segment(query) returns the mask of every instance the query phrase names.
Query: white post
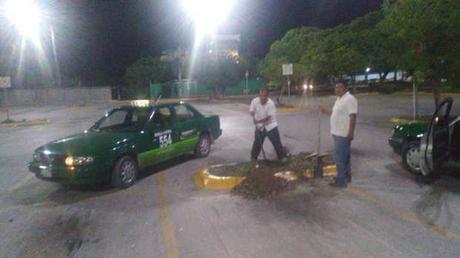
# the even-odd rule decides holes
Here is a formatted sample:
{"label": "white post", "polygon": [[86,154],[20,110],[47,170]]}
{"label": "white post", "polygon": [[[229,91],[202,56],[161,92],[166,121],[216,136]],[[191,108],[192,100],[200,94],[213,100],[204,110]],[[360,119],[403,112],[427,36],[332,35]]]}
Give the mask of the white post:
{"label": "white post", "polygon": [[290,99],[290,79],[288,75],[288,99]]}
{"label": "white post", "polygon": [[8,106],[7,93],[7,88],[3,88],[3,95],[4,97],[3,101],[3,105],[5,106],[7,118],[6,119],[8,122],[10,119]]}
{"label": "white post", "polygon": [[246,80],[246,95],[250,94],[249,93],[248,86],[248,78],[249,74],[247,70],[245,74]]}
{"label": "white post", "polygon": [[415,120],[418,115],[418,101],[417,90],[417,86],[415,82],[413,82],[413,120]]}

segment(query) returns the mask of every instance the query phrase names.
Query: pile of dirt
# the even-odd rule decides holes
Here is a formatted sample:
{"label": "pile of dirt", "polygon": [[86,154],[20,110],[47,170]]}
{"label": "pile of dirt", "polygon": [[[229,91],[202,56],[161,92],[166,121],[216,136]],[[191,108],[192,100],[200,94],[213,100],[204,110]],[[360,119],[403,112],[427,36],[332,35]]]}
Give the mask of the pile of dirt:
{"label": "pile of dirt", "polygon": [[[278,171],[269,166],[268,167],[265,163],[253,168],[249,175],[238,185],[234,187],[231,191],[231,193],[240,196],[244,198],[251,199],[266,198],[284,192],[295,189],[295,187],[300,177],[296,175],[292,176],[291,171]],[[286,178],[282,176],[287,174],[291,176],[291,180],[286,179]]]}
{"label": "pile of dirt", "polygon": [[[276,161],[259,161],[258,163],[248,162],[224,166],[214,167],[209,170],[210,174],[218,176],[235,176],[246,177],[243,181],[232,189],[232,194],[238,195],[248,199],[266,198],[284,192],[295,189],[297,183],[304,179],[304,174],[306,170],[313,170],[314,161],[309,157],[310,153],[298,153],[300,154],[290,156],[287,162],[283,163]],[[323,164],[329,165],[334,163],[333,159],[329,155],[322,158]]]}

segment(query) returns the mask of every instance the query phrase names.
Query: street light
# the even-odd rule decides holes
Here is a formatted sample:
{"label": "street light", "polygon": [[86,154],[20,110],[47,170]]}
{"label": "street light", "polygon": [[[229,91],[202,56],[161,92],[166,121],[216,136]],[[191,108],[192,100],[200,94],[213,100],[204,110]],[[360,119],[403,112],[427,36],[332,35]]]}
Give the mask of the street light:
{"label": "street light", "polygon": [[[39,58],[47,59],[45,58],[40,39],[40,30],[43,26],[43,14],[40,8],[37,0],[8,0],[3,8],[7,18],[12,22],[23,39],[23,48],[26,40],[31,40],[39,52]],[[52,25],[49,25],[49,29],[50,37],[54,59],[54,63],[57,76],[58,85],[61,86],[61,78],[56,48],[55,34]],[[21,49],[22,54],[23,49]]]}
{"label": "street light", "polygon": [[35,0],[8,0],[4,8],[5,8],[6,15],[13,23],[21,35],[27,39],[31,39],[35,44],[39,44],[39,28],[42,21],[42,14],[40,8]]}
{"label": "street light", "polygon": [[185,11],[193,21],[195,26],[195,40],[190,60],[188,79],[189,78],[191,79],[197,57],[197,54],[202,41],[206,35],[213,35],[217,29],[225,20],[232,10],[235,0],[180,0]]}
{"label": "street light", "polygon": [[190,16],[194,20],[198,36],[201,37],[207,34],[213,34],[216,30],[224,21],[232,10],[235,0],[182,0],[183,7]]}
{"label": "street light", "polygon": [[368,74],[371,69],[370,67],[367,67],[365,71],[366,71],[365,78],[366,84],[368,81]]}

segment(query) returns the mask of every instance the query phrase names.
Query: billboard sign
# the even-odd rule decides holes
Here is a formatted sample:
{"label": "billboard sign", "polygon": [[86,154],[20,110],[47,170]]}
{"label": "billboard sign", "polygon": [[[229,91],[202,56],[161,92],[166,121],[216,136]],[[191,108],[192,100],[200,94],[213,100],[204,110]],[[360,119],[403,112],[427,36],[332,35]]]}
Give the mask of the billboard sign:
{"label": "billboard sign", "polygon": [[10,88],[11,86],[11,81],[10,77],[0,77],[0,88]]}

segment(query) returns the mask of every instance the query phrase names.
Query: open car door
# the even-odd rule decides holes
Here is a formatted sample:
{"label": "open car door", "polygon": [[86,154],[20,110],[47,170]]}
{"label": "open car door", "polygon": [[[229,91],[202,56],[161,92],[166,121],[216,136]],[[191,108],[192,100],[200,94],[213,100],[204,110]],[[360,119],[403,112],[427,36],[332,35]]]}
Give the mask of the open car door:
{"label": "open car door", "polygon": [[453,101],[452,98],[445,98],[438,106],[432,117],[429,127],[422,140],[420,150],[420,163],[421,173],[425,176],[431,175],[437,172],[448,159],[449,151],[449,119]]}

